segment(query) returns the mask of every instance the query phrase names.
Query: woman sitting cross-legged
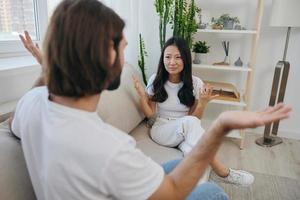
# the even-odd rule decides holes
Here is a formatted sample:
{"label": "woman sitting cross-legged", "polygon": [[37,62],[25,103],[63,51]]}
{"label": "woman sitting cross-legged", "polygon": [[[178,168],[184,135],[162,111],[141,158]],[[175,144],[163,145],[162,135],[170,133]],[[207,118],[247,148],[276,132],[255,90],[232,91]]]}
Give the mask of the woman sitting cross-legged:
{"label": "woman sitting cross-legged", "polygon": [[[155,122],[151,129],[151,138],[158,144],[169,147],[177,147],[182,151],[185,157],[189,153],[205,132],[201,125],[201,119],[205,108],[208,102],[216,97],[212,95],[212,87],[203,83],[199,77],[192,76],[191,59],[191,54],[187,44],[182,38],[171,37],[166,43],[162,51],[158,67],[157,73],[151,76],[145,92],[145,90],[137,78],[133,77],[135,87],[140,97],[141,108],[147,118],[151,118],[156,117]],[[252,184],[254,180],[254,176],[245,171],[232,169],[227,167],[215,158],[214,158],[210,164],[218,179],[225,182],[241,186],[248,186]]]}

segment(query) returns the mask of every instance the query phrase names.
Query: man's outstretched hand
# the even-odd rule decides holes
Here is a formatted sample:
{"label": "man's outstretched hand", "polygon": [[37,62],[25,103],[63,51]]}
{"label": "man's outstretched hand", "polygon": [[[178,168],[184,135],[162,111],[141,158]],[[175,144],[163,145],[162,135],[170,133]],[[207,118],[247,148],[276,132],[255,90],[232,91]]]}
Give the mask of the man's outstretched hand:
{"label": "man's outstretched hand", "polygon": [[38,62],[38,63],[42,65],[42,53],[37,43],[35,45],[33,42],[28,32],[26,31],[24,31],[24,36],[20,34],[19,36],[25,48],[35,57]]}
{"label": "man's outstretched hand", "polygon": [[290,107],[286,106],[282,103],[279,103],[273,107],[269,107],[266,109],[262,111],[257,112],[245,111],[227,111],[221,114],[218,118],[219,121],[222,127],[224,128],[225,132],[235,129],[255,128],[257,127],[266,125],[280,120],[288,118],[290,113],[291,109]]}

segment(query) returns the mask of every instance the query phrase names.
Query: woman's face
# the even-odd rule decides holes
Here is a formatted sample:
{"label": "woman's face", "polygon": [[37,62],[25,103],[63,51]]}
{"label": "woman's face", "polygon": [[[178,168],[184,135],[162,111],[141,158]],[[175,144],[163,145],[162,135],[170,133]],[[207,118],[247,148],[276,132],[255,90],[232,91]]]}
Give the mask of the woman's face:
{"label": "woman's face", "polygon": [[184,65],[182,60],[181,55],[177,47],[173,45],[171,45],[167,47],[164,52],[164,56],[163,60],[166,71],[171,75],[179,75],[183,70]]}

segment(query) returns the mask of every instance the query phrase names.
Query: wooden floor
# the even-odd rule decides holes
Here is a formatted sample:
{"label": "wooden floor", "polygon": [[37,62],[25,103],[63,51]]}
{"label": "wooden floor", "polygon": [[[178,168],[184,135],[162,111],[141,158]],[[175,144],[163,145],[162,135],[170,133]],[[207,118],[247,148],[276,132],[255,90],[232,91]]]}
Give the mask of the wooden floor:
{"label": "wooden floor", "polygon": [[262,147],[255,144],[255,139],[262,137],[259,135],[247,134],[245,141],[245,148],[241,151],[238,146],[238,140],[226,138],[220,149],[219,149],[217,157],[224,163],[231,168],[242,169],[251,172],[255,177],[255,182],[251,187],[245,188],[237,187],[229,184],[219,183],[229,195],[231,200],[265,200],[281,199],[296,200],[300,200],[300,140],[284,139],[282,144],[268,148]]}

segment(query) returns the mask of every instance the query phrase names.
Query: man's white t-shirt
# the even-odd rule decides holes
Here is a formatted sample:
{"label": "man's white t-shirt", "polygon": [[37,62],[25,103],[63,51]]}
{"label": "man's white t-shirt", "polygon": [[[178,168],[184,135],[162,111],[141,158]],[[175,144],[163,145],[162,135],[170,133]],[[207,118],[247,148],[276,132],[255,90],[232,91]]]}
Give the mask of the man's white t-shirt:
{"label": "man's white t-shirt", "polygon": [[135,141],[127,134],[107,124],[100,119],[96,112],[88,112],[64,106],[53,102],[48,99],[49,94],[46,87],[40,87],[31,90],[21,99],[17,106],[12,126],[13,133],[21,138],[22,147],[29,172],[36,195],[38,199],[60,200],[73,199],[81,200],[86,199],[122,199],[139,200],[148,198],[157,190],[163,179],[164,175],[162,167],[147,157],[139,150],[135,146]]}
{"label": "man's white t-shirt", "polygon": [[[178,97],[178,92],[181,88],[183,86],[183,82],[177,83],[173,83],[169,81],[165,81],[167,82],[163,85],[168,95],[168,97],[165,101],[161,103],[157,102],[157,113],[158,117],[165,118],[179,118],[188,115],[189,110],[190,108],[185,105],[180,103],[180,101]],[[193,93],[195,97],[195,99],[199,99],[200,91],[203,85],[203,81],[199,78],[195,76],[192,76],[193,84],[193,89],[194,87]],[[151,96],[154,94],[153,89],[153,82],[157,74],[153,74],[149,79],[148,84],[146,88],[146,93]]]}

